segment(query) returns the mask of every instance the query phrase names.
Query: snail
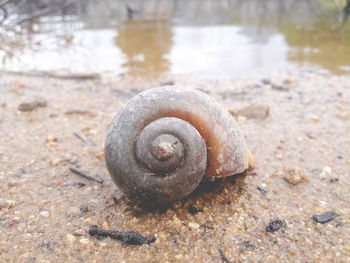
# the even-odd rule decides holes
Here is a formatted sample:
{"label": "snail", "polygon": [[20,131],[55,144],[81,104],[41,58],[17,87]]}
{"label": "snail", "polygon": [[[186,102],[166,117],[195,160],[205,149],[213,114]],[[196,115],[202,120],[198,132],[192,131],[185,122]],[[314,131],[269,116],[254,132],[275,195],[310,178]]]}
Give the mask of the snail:
{"label": "snail", "polygon": [[194,191],[202,180],[211,180],[244,172],[248,167],[248,152],[244,138],[234,118],[211,97],[204,92],[172,86],[157,87],[140,93],[123,106],[114,118],[107,134],[105,145],[105,156],[107,168],[115,184],[132,200],[138,203],[153,204],[165,204],[184,198]]}

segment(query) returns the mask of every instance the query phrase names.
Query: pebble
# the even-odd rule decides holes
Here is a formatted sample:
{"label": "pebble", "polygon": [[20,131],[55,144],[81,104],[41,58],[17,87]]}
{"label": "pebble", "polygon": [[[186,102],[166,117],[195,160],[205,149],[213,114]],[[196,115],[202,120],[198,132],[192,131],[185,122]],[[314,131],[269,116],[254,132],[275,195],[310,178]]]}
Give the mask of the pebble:
{"label": "pebble", "polygon": [[321,120],[319,116],[315,115],[312,115],[311,118],[313,121],[318,122]]}
{"label": "pebble", "polygon": [[330,177],[332,173],[332,169],[329,167],[327,166],[323,168],[321,173],[318,175],[323,179],[328,178]]}
{"label": "pebble", "polygon": [[192,230],[198,230],[200,226],[200,225],[194,222],[190,222],[188,225],[188,227]]}
{"label": "pebble", "polygon": [[104,152],[103,152],[96,154],[96,158],[100,160],[104,158]]}
{"label": "pebble", "polygon": [[48,142],[46,145],[47,148],[53,148],[57,147],[57,143],[55,142]]}
{"label": "pebble", "polygon": [[89,211],[89,207],[86,205],[82,205],[80,208],[80,212],[83,213],[87,213]]}
{"label": "pebble", "polygon": [[32,111],[37,108],[40,107],[46,107],[47,105],[47,104],[46,100],[42,99],[37,99],[29,102],[25,102],[21,103],[18,107],[18,110],[24,112],[28,111]]}
{"label": "pebble", "polygon": [[350,120],[350,112],[341,112],[337,114],[337,117],[340,118],[340,119],[345,121]]}
{"label": "pebble", "polygon": [[284,85],[283,85],[279,84],[281,85],[272,84],[271,87],[273,89],[281,91],[289,91],[289,87],[288,87]]}
{"label": "pebble", "polygon": [[41,211],[40,214],[42,217],[49,218],[50,217],[50,213],[46,211]]}
{"label": "pebble", "polygon": [[235,116],[243,116],[250,119],[257,119],[262,120],[268,117],[269,115],[270,110],[269,106],[261,104],[257,104],[259,105],[252,105],[241,109],[236,111],[234,111],[230,109],[229,110],[230,113]]}
{"label": "pebble", "polygon": [[55,159],[50,160],[50,165],[51,167],[55,167],[64,160],[57,158],[53,158]]}
{"label": "pebble", "polygon": [[76,241],[76,237],[75,236],[71,234],[67,234],[66,237],[67,242],[70,243],[74,243]]}
{"label": "pebble", "polygon": [[271,221],[267,227],[264,229],[268,232],[274,232],[280,229],[281,228],[286,226],[286,225],[285,221],[283,221],[279,219],[274,219],[276,220]]}
{"label": "pebble", "polygon": [[46,140],[48,142],[56,142],[57,141],[57,137],[53,136],[48,136]]}
{"label": "pebble", "polygon": [[15,202],[11,200],[1,200],[0,198],[0,211],[3,208],[11,209],[12,208],[15,206]]}
{"label": "pebble", "polygon": [[80,241],[80,243],[85,245],[88,244],[89,244],[89,239],[87,238],[84,238],[80,239],[79,243]]}
{"label": "pebble", "polygon": [[325,223],[331,221],[336,218],[340,215],[332,211],[328,211],[321,214],[315,215],[313,215],[313,218],[316,222],[324,224]]}
{"label": "pebble", "polygon": [[300,173],[299,169],[294,167],[295,168],[291,168],[285,167],[284,170],[286,174],[285,175],[283,178],[284,180],[293,185],[296,185],[300,183],[305,182],[307,181],[306,177]]}

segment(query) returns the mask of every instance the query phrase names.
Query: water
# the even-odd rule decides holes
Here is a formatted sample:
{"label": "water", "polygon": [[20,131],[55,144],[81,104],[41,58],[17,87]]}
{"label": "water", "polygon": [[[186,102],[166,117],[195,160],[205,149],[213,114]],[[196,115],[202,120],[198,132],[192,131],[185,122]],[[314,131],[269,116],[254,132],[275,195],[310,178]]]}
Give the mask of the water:
{"label": "water", "polygon": [[139,76],[158,76],[164,73],[205,76],[227,76],[232,77],[256,75],[261,76],[272,71],[286,71],[298,69],[311,70],[334,74],[350,74],[350,21],[345,14],[346,1],[305,1],[291,0],[282,1],[274,0],[222,1],[218,0],[190,1],[152,1],[129,1],[129,6],[134,12],[128,14],[125,1],[104,1],[87,1],[64,16],[59,13],[52,14],[22,23],[24,19],[32,14],[13,5],[8,18],[0,29],[0,47],[1,69],[7,71],[57,71],[55,72],[129,74]]}

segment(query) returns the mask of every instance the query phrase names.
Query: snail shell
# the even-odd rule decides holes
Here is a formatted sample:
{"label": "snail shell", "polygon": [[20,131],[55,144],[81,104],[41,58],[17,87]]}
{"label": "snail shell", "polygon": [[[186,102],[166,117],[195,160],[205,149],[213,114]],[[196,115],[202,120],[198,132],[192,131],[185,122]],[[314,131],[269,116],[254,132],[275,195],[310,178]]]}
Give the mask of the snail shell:
{"label": "snail shell", "polygon": [[199,184],[202,179],[212,179],[229,176],[245,171],[248,167],[248,155],[244,137],[233,117],[208,95],[200,91],[169,86],[151,89],[139,94],[128,102],[116,115],[108,131],[105,146],[105,155],[107,168],[117,186],[131,199],[138,202],[155,204],[166,203],[181,199],[191,193]]}

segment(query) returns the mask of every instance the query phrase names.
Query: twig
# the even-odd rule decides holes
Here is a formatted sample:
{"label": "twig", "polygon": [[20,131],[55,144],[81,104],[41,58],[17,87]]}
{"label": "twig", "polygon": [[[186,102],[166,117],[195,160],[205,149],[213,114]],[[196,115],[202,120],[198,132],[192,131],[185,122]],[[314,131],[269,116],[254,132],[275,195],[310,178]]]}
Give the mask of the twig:
{"label": "twig", "polygon": [[224,252],[220,249],[218,249],[219,253],[220,253],[221,259],[223,263],[231,263],[231,261],[225,256]]}
{"label": "twig", "polygon": [[74,132],[73,133],[73,134],[76,138],[80,140],[84,143],[86,143],[85,139],[81,137],[78,133]]}
{"label": "twig", "polygon": [[21,72],[15,71],[4,71],[5,74],[14,75],[26,76],[33,77],[46,77],[59,79],[70,80],[92,80],[100,78],[100,74],[90,73],[84,73],[78,74],[80,73],[65,74],[61,74],[52,72],[40,71]]}
{"label": "twig", "polygon": [[69,170],[74,173],[91,181],[94,181],[102,184],[103,183],[103,179],[98,179],[90,176],[72,167],[70,167]]}
{"label": "twig", "polygon": [[140,245],[153,243],[156,239],[154,236],[149,237],[145,237],[135,232],[131,231],[124,232],[109,230],[105,230],[100,228],[95,225],[94,225],[90,227],[89,233],[90,235],[98,238],[109,237],[121,241],[126,244],[136,245]]}

